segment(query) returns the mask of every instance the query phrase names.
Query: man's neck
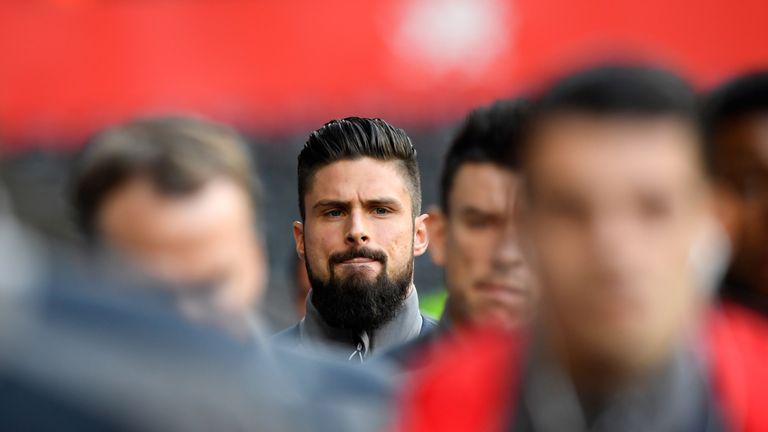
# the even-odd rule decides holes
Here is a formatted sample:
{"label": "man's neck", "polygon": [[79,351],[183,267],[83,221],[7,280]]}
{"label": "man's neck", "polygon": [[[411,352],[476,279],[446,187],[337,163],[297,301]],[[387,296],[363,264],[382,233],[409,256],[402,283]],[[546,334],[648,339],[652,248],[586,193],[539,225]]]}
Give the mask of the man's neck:
{"label": "man's neck", "polygon": [[624,354],[611,356],[606,354],[573,351],[566,353],[562,351],[556,354],[556,360],[570,378],[577,394],[582,402],[590,404],[594,407],[599,407],[601,401],[609,399],[628,390],[641,388],[653,380],[663,372],[680,352],[686,350],[691,351],[692,347],[681,339],[675,339],[644,351],[640,350],[631,355]]}

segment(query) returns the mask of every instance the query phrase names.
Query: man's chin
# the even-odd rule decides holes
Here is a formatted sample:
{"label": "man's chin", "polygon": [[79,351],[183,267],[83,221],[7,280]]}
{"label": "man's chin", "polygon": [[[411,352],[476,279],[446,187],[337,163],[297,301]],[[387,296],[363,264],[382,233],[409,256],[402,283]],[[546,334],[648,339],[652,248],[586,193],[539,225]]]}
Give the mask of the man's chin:
{"label": "man's chin", "polygon": [[473,323],[478,327],[499,329],[506,330],[513,330],[518,328],[525,324],[527,315],[520,308],[509,308],[499,304],[487,305],[479,309],[474,315]]}
{"label": "man's chin", "polygon": [[366,266],[362,266],[358,267],[337,269],[336,276],[341,282],[348,282],[354,280],[358,281],[373,282],[379,277],[381,270],[374,269]]}

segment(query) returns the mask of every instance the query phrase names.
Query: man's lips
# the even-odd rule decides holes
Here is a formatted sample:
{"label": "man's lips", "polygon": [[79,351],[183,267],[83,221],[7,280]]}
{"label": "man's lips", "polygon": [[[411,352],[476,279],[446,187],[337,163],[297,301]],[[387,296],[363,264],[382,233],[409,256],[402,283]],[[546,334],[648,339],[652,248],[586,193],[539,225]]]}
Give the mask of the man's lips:
{"label": "man's lips", "polygon": [[356,257],[358,258],[354,258],[347,260],[343,261],[338,264],[345,265],[358,265],[367,264],[378,263],[378,261],[373,259],[360,257]]}
{"label": "man's lips", "polygon": [[475,286],[478,291],[492,296],[512,298],[517,299],[527,297],[527,291],[521,288],[519,284],[495,283],[482,283]]}

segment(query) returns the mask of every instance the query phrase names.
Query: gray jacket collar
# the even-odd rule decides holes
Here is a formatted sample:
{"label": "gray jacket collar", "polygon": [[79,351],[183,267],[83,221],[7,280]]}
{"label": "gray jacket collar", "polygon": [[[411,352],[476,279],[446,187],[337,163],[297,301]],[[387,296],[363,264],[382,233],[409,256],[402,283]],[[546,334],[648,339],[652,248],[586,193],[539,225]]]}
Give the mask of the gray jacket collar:
{"label": "gray jacket collar", "polygon": [[312,303],[311,299],[312,293],[307,297],[306,306],[306,314],[299,324],[299,331],[300,343],[305,346],[326,347],[335,348],[347,354],[348,359],[362,361],[379,352],[384,352],[393,347],[415,338],[420,334],[423,319],[419,310],[418,295],[413,284],[409,293],[393,319],[374,331],[355,334],[350,331],[331,327],[323,319]]}
{"label": "gray jacket collar", "polygon": [[631,389],[615,395],[588,419],[577,394],[570,381],[555,363],[550,353],[539,344],[534,343],[527,360],[521,403],[522,412],[515,430],[554,431],[568,430],[575,431],[594,431],[701,430],[691,425],[705,424],[717,425],[716,414],[707,407],[708,386],[702,363],[691,346],[679,347],[657,373]]}

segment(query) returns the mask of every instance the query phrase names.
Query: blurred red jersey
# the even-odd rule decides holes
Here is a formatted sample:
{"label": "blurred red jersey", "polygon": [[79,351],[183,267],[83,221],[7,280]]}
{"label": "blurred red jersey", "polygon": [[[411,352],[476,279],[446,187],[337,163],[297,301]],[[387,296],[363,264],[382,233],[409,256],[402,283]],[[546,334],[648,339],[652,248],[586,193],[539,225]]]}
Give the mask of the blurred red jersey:
{"label": "blurred red jersey", "polygon": [[[445,343],[436,353],[433,365],[423,372],[406,391],[401,401],[401,414],[396,427],[397,431],[411,432],[428,431],[460,431],[483,432],[510,430],[515,418],[514,406],[519,396],[525,347],[523,335],[489,331],[473,334],[470,341]],[[709,380],[717,407],[728,430],[756,432],[768,431],[768,369],[764,363],[768,357],[768,321],[742,308],[730,305],[721,305],[710,312],[703,327],[703,337],[706,349]]]}

